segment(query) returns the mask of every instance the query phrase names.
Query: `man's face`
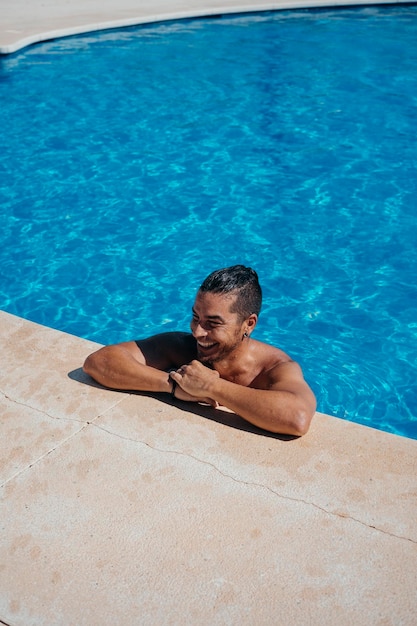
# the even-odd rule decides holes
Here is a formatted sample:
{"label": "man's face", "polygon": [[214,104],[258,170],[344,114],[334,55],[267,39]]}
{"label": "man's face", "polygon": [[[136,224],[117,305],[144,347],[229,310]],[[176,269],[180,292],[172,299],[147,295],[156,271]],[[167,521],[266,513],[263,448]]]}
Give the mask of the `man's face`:
{"label": "man's face", "polygon": [[220,294],[198,291],[193,308],[193,316],[190,327],[193,335],[197,342],[197,351],[199,360],[204,363],[211,364],[222,360],[229,355],[241,345],[245,325],[245,321],[241,322],[237,313],[231,312],[236,299],[236,295],[230,294]]}

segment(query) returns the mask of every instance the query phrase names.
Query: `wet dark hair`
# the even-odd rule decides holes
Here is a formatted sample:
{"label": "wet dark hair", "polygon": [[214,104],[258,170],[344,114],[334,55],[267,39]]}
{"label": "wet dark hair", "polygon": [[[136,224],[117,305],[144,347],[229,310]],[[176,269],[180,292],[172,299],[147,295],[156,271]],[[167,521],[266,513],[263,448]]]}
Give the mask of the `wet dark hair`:
{"label": "wet dark hair", "polygon": [[246,319],[253,313],[259,315],[262,303],[262,292],[257,274],[253,269],[240,265],[236,265],[226,268],[217,270],[211,273],[203,282],[199,290],[202,292],[211,292],[221,294],[231,294],[237,296],[232,312],[237,312],[242,320]]}

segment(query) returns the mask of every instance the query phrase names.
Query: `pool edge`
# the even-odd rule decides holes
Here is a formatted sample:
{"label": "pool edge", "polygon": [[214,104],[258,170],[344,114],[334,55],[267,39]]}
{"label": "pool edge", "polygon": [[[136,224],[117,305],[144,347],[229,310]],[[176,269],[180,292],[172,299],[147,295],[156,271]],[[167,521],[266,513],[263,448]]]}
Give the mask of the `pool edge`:
{"label": "pool edge", "polygon": [[[254,13],[258,12],[314,8],[337,8],[357,6],[367,6],[405,4],[415,4],[415,0],[345,0],[340,2],[328,0],[282,0],[278,2],[269,2],[257,4],[252,2],[243,5],[241,1],[236,2],[232,0],[227,4],[209,2],[204,6],[194,6],[195,2],[188,0],[183,4],[189,5],[186,9],[167,11],[163,10],[164,6],[158,11],[158,7],[152,7],[152,12],[144,9],[138,15],[131,7],[131,1],[121,1],[114,10],[116,15],[110,19],[103,11],[96,10],[98,21],[89,21],[89,14],[83,17],[81,11],[74,15],[68,16],[55,15],[50,12],[36,28],[32,26],[34,32],[20,33],[21,18],[18,11],[13,17],[13,4],[9,1],[9,8],[3,9],[9,13],[9,23],[5,31],[0,29],[0,57],[13,54],[31,45],[49,40],[100,31],[123,28],[149,23],[195,18],[208,17],[221,14]],[[126,18],[117,17],[124,4],[128,7],[128,12],[134,12]],[[54,5],[55,10],[59,6],[59,2]],[[52,22],[53,27],[46,24]]]}
{"label": "pool edge", "polygon": [[[317,413],[309,432],[303,438],[287,441],[219,420],[163,398],[112,391],[91,384],[81,369],[83,361],[97,344],[0,311],[0,349],[6,366],[0,371],[2,460],[0,464],[4,501],[0,610],[0,619],[16,626],[30,624],[103,623],[161,623],[162,617],[176,616],[170,623],[187,623],[190,607],[198,610],[198,594],[204,581],[204,600],[198,624],[221,625],[225,601],[229,623],[252,624],[254,615],[264,617],[259,623],[335,623],[367,626],[371,623],[412,623],[417,535],[416,457],[417,441]],[[160,555],[158,534],[173,538],[172,555]],[[248,572],[251,563],[258,563],[258,589]],[[141,538],[151,520],[158,532],[146,535],[148,542],[143,546]],[[117,586],[127,571],[134,588]],[[224,558],[227,551],[234,542],[245,547]],[[150,602],[156,582],[159,595],[159,604]],[[146,577],[137,556],[140,552],[147,564]],[[266,600],[262,588],[278,590]],[[135,550],[126,548],[133,538]],[[158,568],[161,556],[166,568]]]}

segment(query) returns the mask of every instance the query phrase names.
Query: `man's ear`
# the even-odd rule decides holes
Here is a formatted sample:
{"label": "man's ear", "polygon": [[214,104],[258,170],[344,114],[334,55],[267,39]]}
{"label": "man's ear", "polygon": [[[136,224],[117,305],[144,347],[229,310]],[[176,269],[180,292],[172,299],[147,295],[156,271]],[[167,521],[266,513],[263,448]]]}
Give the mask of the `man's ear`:
{"label": "man's ear", "polygon": [[253,313],[247,318],[246,323],[246,331],[249,334],[253,331],[257,323],[258,317],[257,315]]}

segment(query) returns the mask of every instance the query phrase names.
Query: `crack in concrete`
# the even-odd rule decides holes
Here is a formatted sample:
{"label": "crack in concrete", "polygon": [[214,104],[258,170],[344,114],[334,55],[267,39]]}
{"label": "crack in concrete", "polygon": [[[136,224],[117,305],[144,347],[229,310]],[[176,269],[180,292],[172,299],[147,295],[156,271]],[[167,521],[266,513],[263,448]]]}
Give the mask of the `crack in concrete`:
{"label": "crack in concrete", "polygon": [[17,400],[11,397],[4,391],[0,390],[0,394],[7,400],[11,403],[20,406],[33,410],[40,414],[52,419],[59,421],[65,421],[76,422],[87,425],[92,423],[106,413],[114,408],[124,400],[121,398],[116,402],[110,406],[101,413],[94,418],[89,420],[84,420],[80,418],[74,418],[63,416],[59,416],[53,415],[42,409],[35,407],[30,404],[23,402]]}
{"label": "crack in concrete", "polygon": [[282,499],[311,506],[331,516],[337,517],[341,519],[348,519],[370,529],[373,529],[386,535],[398,539],[405,540],[417,545],[417,541],[404,536],[391,533],[376,526],[365,522],[348,514],[339,513],[327,509],[313,502],[300,498],[296,498],[281,494],[265,484],[252,482],[238,479],[231,475],[227,474],[210,461],[206,461],[195,456],[180,451],[158,448],[149,444],[148,442],[127,437],[109,430],[95,423],[101,417],[114,408],[123,401],[123,397],[91,420],[84,421],[80,419],[56,416],[36,408],[28,404],[14,399],[7,395],[4,391],[0,390],[0,394],[11,403],[31,409],[51,419],[77,422],[83,425],[81,428],[56,444],[55,446],[1,483],[0,487],[4,487],[9,482],[34,466],[74,437],[91,425],[111,435],[127,441],[144,445],[149,448],[158,452],[173,454],[193,459],[197,462],[211,467],[222,476],[240,484],[264,489]]}
{"label": "crack in concrete", "polygon": [[193,459],[197,462],[211,467],[222,476],[231,480],[238,484],[265,489],[279,498],[297,503],[301,503],[312,507],[333,517],[350,520],[363,526],[366,528],[375,530],[383,534],[399,540],[404,540],[417,545],[417,541],[409,537],[395,534],[385,530],[375,525],[367,523],[348,514],[339,513],[327,509],[311,501],[306,500],[302,498],[297,498],[281,494],[265,484],[242,480],[224,472],[213,463],[202,459],[193,455],[174,450],[158,448],[149,444],[148,442],[127,437],[111,431],[98,424],[94,423],[93,426],[105,432],[110,435],[117,437],[123,440],[129,441],[143,445],[157,452],[173,454]]}
{"label": "crack in concrete", "polygon": [[8,401],[13,404],[27,408],[37,412],[50,418],[56,420],[60,420],[76,422],[81,423],[86,423],[85,420],[78,419],[61,416],[56,416],[49,413],[41,409],[35,407],[27,403],[16,400],[11,397],[4,391],[0,390],[0,394]]}
{"label": "crack in concrete", "polygon": [[61,421],[59,420],[75,422],[83,425],[77,431],[59,441],[55,446],[51,448],[2,482],[0,484],[0,488],[6,486],[9,482],[36,465],[45,458],[88,427],[88,426],[93,425],[95,421],[117,406],[123,399],[121,398],[111,406],[91,420],[84,420],[73,418],[61,417],[52,415],[29,404],[21,402],[10,397],[4,391],[0,390],[0,394],[2,394],[5,399],[14,404],[28,408],[51,419]]}
{"label": "crack in concrete", "polygon": [[90,424],[85,424],[74,433],[62,440],[55,446],[46,452],[35,459],[30,463],[5,480],[5,481],[0,484],[0,488],[4,487],[11,481],[19,476],[36,465],[45,458],[78,434],[86,428]]}

